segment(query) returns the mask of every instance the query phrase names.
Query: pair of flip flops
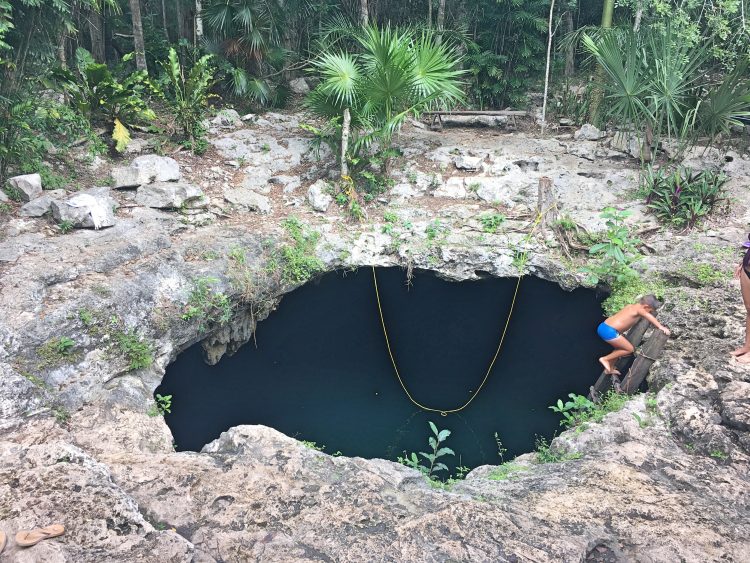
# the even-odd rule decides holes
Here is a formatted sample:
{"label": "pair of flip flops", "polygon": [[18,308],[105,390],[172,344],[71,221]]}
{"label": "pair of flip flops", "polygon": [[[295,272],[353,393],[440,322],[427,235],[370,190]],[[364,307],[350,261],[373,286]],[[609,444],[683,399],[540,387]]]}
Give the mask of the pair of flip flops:
{"label": "pair of flip flops", "polygon": [[[65,532],[64,525],[54,524],[46,527],[32,530],[23,530],[18,532],[15,537],[16,544],[21,547],[30,547],[44,540],[60,536]],[[0,531],[0,554],[6,546],[7,540],[7,536],[5,532]]]}

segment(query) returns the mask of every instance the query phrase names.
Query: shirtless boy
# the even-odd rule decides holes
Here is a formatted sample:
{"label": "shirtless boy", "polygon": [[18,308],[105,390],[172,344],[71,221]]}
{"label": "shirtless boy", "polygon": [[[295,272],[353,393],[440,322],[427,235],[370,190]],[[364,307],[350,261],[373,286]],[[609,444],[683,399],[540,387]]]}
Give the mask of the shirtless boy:
{"label": "shirtless boy", "polygon": [[619,371],[615,369],[615,362],[618,358],[632,354],[634,350],[633,345],[621,334],[633,326],[640,317],[645,318],[658,329],[664,332],[668,336],[672,333],[665,327],[651,314],[662,305],[653,295],[647,295],[635,304],[628,305],[612,316],[608,318],[598,326],[597,333],[603,340],[615,348],[613,352],[599,359],[606,373],[612,375],[620,375]]}

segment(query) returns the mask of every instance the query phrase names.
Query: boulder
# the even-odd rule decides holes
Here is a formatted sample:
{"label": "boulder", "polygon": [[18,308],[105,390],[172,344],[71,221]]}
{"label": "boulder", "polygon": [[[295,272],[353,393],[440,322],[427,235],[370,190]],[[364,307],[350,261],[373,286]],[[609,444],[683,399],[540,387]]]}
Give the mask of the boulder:
{"label": "boulder", "polygon": [[133,160],[130,166],[138,171],[138,185],[143,185],[152,182],[159,182],[176,181],[180,180],[181,176],[178,163],[173,158],[154,155],[146,155],[137,157]]}
{"label": "boulder", "polygon": [[310,88],[306,81],[304,77],[292,79],[289,83],[289,87],[292,92],[299,95],[303,95],[310,92]]}
{"label": "boulder", "polygon": [[437,188],[432,194],[436,197],[442,197],[458,199],[466,197],[467,193],[465,186],[464,177],[450,177],[445,183],[445,184]]}
{"label": "boulder", "polygon": [[4,191],[0,190],[0,203],[8,203],[10,200],[8,196],[6,195]]}
{"label": "boulder", "polygon": [[9,179],[8,183],[19,192],[21,200],[25,202],[28,202],[42,195],[42,187],[41,176],[37,173],[33,174],[29,174],[16,176]]}
{"label": "boulder", "polygon": [[211,125],[220,127],[229,128],[237,127],[242,125],[242,119],[236,110],[232,109],[222,109],[217,114],[210,122]]}
{"label": "boulder", "polygon": [[205,196],[200,188],[191,184],[175,182],[157,182],[139,187],[136,194],[136,203],[146,207],[165,209],[179,208],[190,201]]}
{"label": "boulder", "polygon": [[138,169],[130,167],[117,167],[112,169],[111,176],[113,183],[113,187],[117,189],[138,187],[140,184],[140,173]]}
{"label": "boulder", "polygon": [[460,170],[471,171],[476,171],[480,169],[482,165],[482,158],[473,156],[464,155],[460,155],[454,158],[454,164],[456,168]]}
{"label": "boulder", "polygon": [[224,198],[227,202],[244,209],[252,211],[256,211],[265,214],[270,213],[271,209],[270,199],[247,188],[239,187],[237,188],[226,188],[224,191]]}
{"label": "boulder", "polygon": [[111,197],[109,187],[97,187],[78,193],[63,201],[52,200],[51,205],[53,217],[57,223],[70,222],[75,228],[92,228],[97,229],[115,225],[114,210],[117,206],[117,202]]}
{"label": "boulder", "polygon": [[[483,200],[492,203],[501,203],[507,206],[512,206],[514,203],[511,194],[511,189],[508,180],[505,178],[482,177],[484,178],[476,178],[471,181],[474,183],[478,183],[479,187],[476,191],[477,196]],[[522,182],[518,182],[517,188],[525,184]]]}
{"label": "boulder", "polygon": [[26,217],[40,217],[47,213],[51,210],[51,206],[53,199],[50,195],[45,194],[25,204],[20,208],[19,215]]}
{"label": "boulder", "polygon": [[326,212],[333,200],[332,196],[327,192],[328,188],[328,184],[322,180],[318,180],[308,188],[307,197],[308,201],[314,210],[320,212]]}
{"label": "boulder", "polygon": [[596,127],[590,124],[585,124],[574,133],[574,140],[596,141],[606,136],[607,135]]}
{"label": "boulder", "polygon": [[411,184],[405,183],[401,183],[394,186],[390,191],[391,197],[402,200],[411,198],[419,195],[419,193]]}

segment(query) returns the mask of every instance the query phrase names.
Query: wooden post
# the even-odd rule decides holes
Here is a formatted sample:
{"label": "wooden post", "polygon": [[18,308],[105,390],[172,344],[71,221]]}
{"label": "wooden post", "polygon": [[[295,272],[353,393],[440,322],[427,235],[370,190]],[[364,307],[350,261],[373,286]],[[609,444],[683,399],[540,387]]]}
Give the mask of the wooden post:
{"label": "wooden post", "polygon": [[643,348],[643,350],[637,356],[621,385],[622,391],[629,394],[635,393],[646,377],[652,364],[662,356],[664,348],[669,337],[662,330],[654,329]]}
{"label": "wooden post", "polygon": [[[625,335],[629,342],[637,349],[641,343],[645,334],[650,324],[646,319],[641,318]],[[611,376],[603,370],[594,386],[592,387],[593,393],[589,393],[589,399],[594,400],[599,396],[610,390],[612,382]],[[627,356],[618,360],[614,366],[618,369],[624,365],[628,358]]]}

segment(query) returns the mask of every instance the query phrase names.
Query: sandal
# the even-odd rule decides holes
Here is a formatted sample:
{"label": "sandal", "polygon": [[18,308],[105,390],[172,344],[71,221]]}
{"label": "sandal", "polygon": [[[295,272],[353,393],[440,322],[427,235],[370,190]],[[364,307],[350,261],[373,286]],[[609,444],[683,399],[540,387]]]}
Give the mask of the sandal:
{"label": "sandal", "polygon": [[43,540],[53,538],[62,535],[65,531],[63,526],[59,524],[54,524],[49,526],[28,531],[23,530],[18,532],[15,537],[17,545],[21,547],[29,547],[35,545]]}
{"label": "sandal", "polygon": [[6,532],[0,531],[0,552],[1,554],[6,545],[7,541],[7,536]]}

